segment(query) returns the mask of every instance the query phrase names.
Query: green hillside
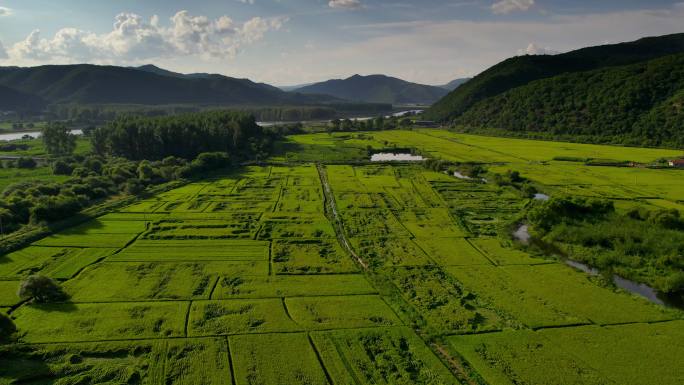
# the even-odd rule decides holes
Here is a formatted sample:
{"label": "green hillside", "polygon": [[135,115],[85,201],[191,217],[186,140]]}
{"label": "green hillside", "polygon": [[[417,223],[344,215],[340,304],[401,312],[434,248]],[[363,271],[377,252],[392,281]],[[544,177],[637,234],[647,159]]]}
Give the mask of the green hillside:
{"label": "green hillside", "polygon": [[432,106],[425,114],[427,119],[448,121],[458,117],[478,102],[540,79],[548,78],[567,73],[589,71],[607,67],[632,64],[673,54],[684,52],[684,34],[675,34],[659,37],[650,37],[627,43],[586,48],[559,55],[520,56],[508,59],[490,68],[460,87]]}
{"label": "green hillside", "polygon": [[40,110],[44,107],[45,103],[41,98],[4,86],[0,85],[0,111],[31,111]]}
{"label": "green hillside", "polygon": [[307,94],[324,94],[347,100],[375,103],[406,104],[431,104],[443,97],[448,91],[440,87],[431,86],[407,82],[403,80],[382,75],[373,75],[367,76],[355,75],[346,79],[336,79],[314,84],[297,89],[296,92]]}
{"label": "green hillside", "polygon": [[559,136],[568,135],[577,138],[593,138],[600,141],[638,145],[654,145],[679,146],[684,144],[684,53],[626,66],[614,67],[579,73],[570,73],[530,83],[477,103],[454,122],[469,127],[493,128],[517,132],[539,132]]}

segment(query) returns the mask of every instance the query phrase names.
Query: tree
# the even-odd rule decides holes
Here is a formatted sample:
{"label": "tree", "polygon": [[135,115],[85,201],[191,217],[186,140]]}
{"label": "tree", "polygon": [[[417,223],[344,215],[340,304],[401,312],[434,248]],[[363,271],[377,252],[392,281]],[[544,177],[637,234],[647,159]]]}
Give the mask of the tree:
{"label": "tree", "polygon": [[55,156],[63,156],[72,154],[76,147],[76,136],[71,134],[66,125],[62,123],[50,123],[44,127],[42,131],[42,138],[48,154]]}
{"label": "tree", "polygon": [[19,297],[25,300],[32,300],[41,303],[64,300],[68,297],[61,288],[55,281],[48,277],[39,275],[31,275],[21,282],[18,292]]}

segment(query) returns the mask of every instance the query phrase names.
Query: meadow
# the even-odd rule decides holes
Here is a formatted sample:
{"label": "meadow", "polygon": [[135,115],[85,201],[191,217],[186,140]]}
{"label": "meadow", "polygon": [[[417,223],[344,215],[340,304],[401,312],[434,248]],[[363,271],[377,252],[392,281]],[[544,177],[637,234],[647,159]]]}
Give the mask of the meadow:
{"label": "meadow", "polygon": [[[26,383],[273,384],[326,384],[330,385],[399,384],[678,384],[684,373],[677,360],[682,356],[682,311],[657,305],[552,259],[524,251],[503,232],[504,226],[532,201],[514,188],[458,178],[414,164],[367,163],[368,149],[415,148],[419,153],[451,160],[483,163],[492,173],[518,170],[546,193],[583,186],[588,196],[614,190],[612,198],[626,205],[653,207],[682,205],[679,189],[683,179],[677,171],[587,166],[552,160],[560,156],[647,161],[673,155],[673,151],[556,143],[538,149],[540,142],[482,137],[431,130],[296,135],[279,144],[288,150],[263,164],[199,180],[121,208],[86,223],[36,241],[22,249],[0,256],[0,311],[9,314],[18,329],[18,344],[0,346],[0,384]],[[16,293],[21,280],[34,273],[55,278],[70,298],[56,303],[38,304],[20,300]]]}

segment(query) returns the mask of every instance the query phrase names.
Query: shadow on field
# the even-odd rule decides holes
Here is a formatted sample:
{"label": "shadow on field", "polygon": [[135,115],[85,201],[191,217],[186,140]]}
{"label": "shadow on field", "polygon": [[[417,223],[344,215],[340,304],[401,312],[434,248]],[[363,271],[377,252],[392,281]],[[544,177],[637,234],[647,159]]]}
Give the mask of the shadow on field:
{"label": "shadow on field", "polygon": [[0,378],[17,380],[13,383],[30,384],[45,384],[53,382],[54,377],[42,354],[33,347],[24,345],[7,345],[5,346],[0,346],[0,362],[3,362],[0,366]]}
{"label": "shadow on field", "polygon": [[52,303],[48,304],[40,303],[30,303],[26,304],[26,306],[34,309],[49,312],[69,313],[74,312],[78,310],[77,306],[73,303],[69,302],[65,302],[63,303]]}

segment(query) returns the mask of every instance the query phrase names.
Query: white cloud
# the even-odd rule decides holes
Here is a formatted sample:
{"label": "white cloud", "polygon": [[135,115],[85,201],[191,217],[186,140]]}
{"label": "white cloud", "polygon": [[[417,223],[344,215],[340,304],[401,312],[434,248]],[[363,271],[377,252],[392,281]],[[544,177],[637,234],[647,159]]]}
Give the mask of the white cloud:
{"label": "white cloud", "polygon": [[116,16],[112,31],[104,34],[98,34],[73,28],[62,28],[51,38],[41,38],[39,30],[35,30],[25,39],[12,45],[8,50],[9,55],[12,60],[43,62],[129,62],[168,57],[187,56],[197,56],[207,59],[218,59],[233,58],[243,47],[262,40],[267,32],[281,29],[287,18],[266,18],[255,17],[241,24],[235,22],[229,17],[225,15],[213,20],[205,16],[192,16],[186,11],[180,11],[170,18],[169,26],[161,26],[158,16],[154,16],[148,21],[134,13],[122,13]]}
{"label": "white cloud", "polygon": [[357,9],[362,7],[361,1],[357,0],[330,0],[328,4],[330,8],[345,9]]}
{"label": "white cloud", "polygon": [[527,48],[518,50],[517,54],[520,56],[527,55],[555,55],[560,53],[560,51],[554,50],[546,47],[542,47],[534,43],[530,43]]}
{"label": "white cloud", "polygon": [[1,41],[0,42],[0,60],[6,59],[9,58],[8,54],[5,49]]}
{"label": "white cloud", "polygon": [[7,16],[9,16],[13,14],[12,10],[8,8],[0,6],[0,17]]}
{"label": "white cloud", "polygon": [[255,2],[255,0],[236,0],[238,1],[245,4],[254,4]]}
{"label": "white cloud", "polygon": [[500,0],[491,6],[492,11],[496,14],[505,14],[516,11],[526,11],[529,9],[535,4],[535,0]]}

